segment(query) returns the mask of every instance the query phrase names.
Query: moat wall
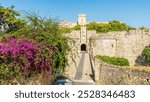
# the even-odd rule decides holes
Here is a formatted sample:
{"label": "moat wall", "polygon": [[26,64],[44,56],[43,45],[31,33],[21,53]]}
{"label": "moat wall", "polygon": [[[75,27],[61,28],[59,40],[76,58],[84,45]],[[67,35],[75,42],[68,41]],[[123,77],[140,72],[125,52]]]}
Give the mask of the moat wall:
{"label": "moat wall", "polygon": [[120,67],[108,64],[101,61],[97,59],[96,58],[94,62],[95,68],[94,66],[95,74],[95,78],[96,82],[100,83],[98,84],[107,85],[150,85],[150,72],[143,70],[133,69],[126,67]]}
{"label": "moat wall", "polygon": [[113,56],[127,58],[129,60],[130,64],[130,65],[134,65],[138,64],[137,58],[138,60],[138,58],[141,54],[145,46],[146,46],[150,45],[150,32],[145,32],[141,30],[132,30],[128,32],[124,31],[120,32],[112,32],[101,34],[96,34],[95,36],[91,36],[90,41],[90,52],[93,57],[97,55],[100,55]]}

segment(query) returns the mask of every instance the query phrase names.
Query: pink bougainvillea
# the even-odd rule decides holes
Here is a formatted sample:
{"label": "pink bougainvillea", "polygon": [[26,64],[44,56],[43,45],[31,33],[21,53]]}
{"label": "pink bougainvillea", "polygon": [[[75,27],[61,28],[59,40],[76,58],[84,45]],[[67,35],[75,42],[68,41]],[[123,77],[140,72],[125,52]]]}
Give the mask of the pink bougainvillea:
{"label": "pink bougainvillea", "polygon": [[9,38],[4,38],[0,44],[0,56],[1,54],[0,58],[4,63],[8,61],[12,62],[10,63],[15,63],[19,64],[20,68],[20,71],[24,72],[25,74],[25,72],[34,71],[43,71],[48,75],[50,75],[51,65],[50,61],[42,56],[39,51],[38,46],[37,46],[26,40],[25,39],[19,40],[17,38],[13,37],[7,37]]}

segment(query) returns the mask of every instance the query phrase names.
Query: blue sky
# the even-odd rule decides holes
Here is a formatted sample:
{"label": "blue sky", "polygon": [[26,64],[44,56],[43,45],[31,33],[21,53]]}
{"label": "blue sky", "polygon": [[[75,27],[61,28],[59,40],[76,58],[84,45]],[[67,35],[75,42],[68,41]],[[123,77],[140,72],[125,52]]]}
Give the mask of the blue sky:
{"label": "blue sky", "polygon": [[77,15],[82,12],[87,14],[87,21],[96,21],[103,22],[113,20],[117,20],[122,21],[128,24],[128,25],[136,27],[145,26],[149,28],[150,28],[150,0],[0,0],[1,5],[6,7],[9,6],[13,5],[15,6],[15,10],[22,12],[24,10],[33,10],[37,12],[42,16],[46,16],[59,17],[59,19],[63,20],[72,21],[77,21]]}

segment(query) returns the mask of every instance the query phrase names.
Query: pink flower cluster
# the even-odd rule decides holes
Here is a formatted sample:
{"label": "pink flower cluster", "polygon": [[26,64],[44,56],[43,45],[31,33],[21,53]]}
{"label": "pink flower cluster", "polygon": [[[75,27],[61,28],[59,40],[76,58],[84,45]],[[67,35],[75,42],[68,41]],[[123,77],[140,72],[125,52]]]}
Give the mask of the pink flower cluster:
{"label": "pink flower cluster", "polygon": [[13,57],[17,57],[21,54],[25,54],[28,59],[34,59],[38,50],[38,47],[37,46],[32,44],[33,43],[30,43],[26,40],[17,41],[17,39],[13,37],[7,37],[9,38],[5,38],[0,45],[0,53],[3,54],[9,54],[15,56]]}
{"label": "pink flower cluster", "polygon": [[[51,66],[50,61],[49,61],[40,54],[39,54],[38,50],[38,46],[35,45],[31,43],[26,40],[18,40],[14,37],[10,37],[3,39],[1,44],[0,42],[0,55],[3,56],[7,55],[7,57],[2,57],[6,59],[3,60],[11,59],[12,61],[16,61],[16,59],[19,59],[24,60],[16,63],[23,64],[20,66],[23,66],[23,72],[27,72],[32,70],[45,71],[47,75],[50,75],[50,70]],[[20,57],[24,57],[25,58],[20,58]],[[27,59],[27,61],[24,61],[25,60]],[[37,56],[38,54],[38,58]],[[2,59],[1,57],[0,59]]]}

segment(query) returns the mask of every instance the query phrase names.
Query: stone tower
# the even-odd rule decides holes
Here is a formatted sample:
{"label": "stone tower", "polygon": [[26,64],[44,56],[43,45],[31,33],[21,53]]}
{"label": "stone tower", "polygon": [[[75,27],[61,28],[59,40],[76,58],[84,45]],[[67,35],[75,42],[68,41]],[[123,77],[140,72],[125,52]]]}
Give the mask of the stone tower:
{"label": "stone tower", "polygon": [[84,52],[87,51],[87,32],[85,24],[86,26],[86,14],[79,14],[78,17],[78,25],[82,26],[81,27],[80,30],[80,43],[81,47],[80,45],[80,49],[81,53],[83,50]]}
{"label": "stone tower", "polygon": [[78,25],[84,26],[85,24],[86,26],[86,14],[79,14],[78,17]]}

